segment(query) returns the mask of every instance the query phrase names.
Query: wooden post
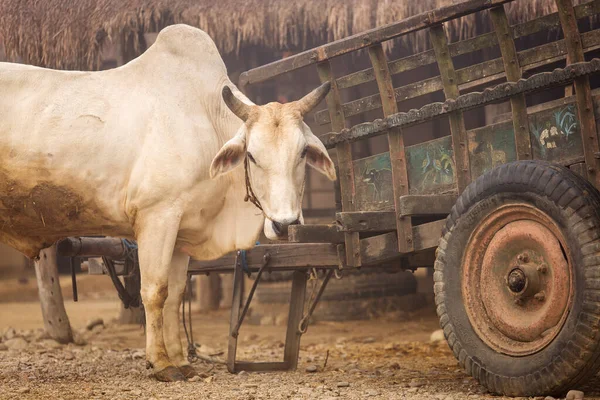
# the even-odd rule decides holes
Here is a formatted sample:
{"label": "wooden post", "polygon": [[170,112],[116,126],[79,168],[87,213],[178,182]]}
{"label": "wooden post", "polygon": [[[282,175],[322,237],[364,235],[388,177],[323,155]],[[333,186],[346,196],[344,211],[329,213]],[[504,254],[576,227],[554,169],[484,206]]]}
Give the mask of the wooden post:
{"label": "wooden post", "polygon": [[211,311],[218,310],[221,300],[221,280],[219,274],[215,273],[212,273],[207,276],[199,275],[196,276],[196,292],[199,305],[201,311]]}
{"label": "wooden post", "polygon": [[[490,9],[490,14],[500,47],[507,79],[510,82],[517,82],[522,76],[517,53],[513,37],[513,33],[507,18],[504,5]],[[515,136],[516,152],[518,160],[526,160],[532,158],[531,142],[525,95],[521,94],[511,98],[510,102],[511,104],[513,123],[513,128]]]}
{"label": "wooden post", "polygon": [[[456,182],[459,194],[464,190],[471,180],[467,135],[462,111],[458,111],[450,114],[449,119],[451,132],[453,151],[456,169]],[[447,37],[442,24],[430,28],[429,32],[440,72],[446,99],[456,99],[459,95],[458,83],[456,77],[456,73],[448,46]]]}
{"label": "wooden post", "polygon": [[[398,238],[398,245],[400,253],[409,253],[414,251],[412,232],[412,222],[411,217],[402,216],[400,206],[400,197],[409,193],[407,167],[402,129],[393,128],[389,131],[388,136],[389,151],[392,170],[394,201],[396,213],[396,222]],[[377,44],[369,48],[369,54],[375,76],[379,89],[384,115],[385,117],[397,113],[398,111],[392,80],[388,65],[387,58],[381,44]]]}
{"label": "wooden post", "polygon": [[[600,152],[600,147],[597,135],[593,101],[592,100],[590,84],[588,75],[575,79],[575,88],[582,139],[584,157],[587,169],[587,178],[596,188],[600,188],[600,160],[594,156]],[[585,61],[581,38],[578,28],[575,12],[573,7],[572,0],[556,0],[557,8],[567,50],[567,57],[568,63],[576,63]]]}
{"label": "wooden post", "polygon": [[[336,145],[339,174],[338,178],[340,185],[342,207],[343,211],[355,211],[353,200],[355,191],[354,176],[351,145],[348,141]],[[317,65],[318,72],[321,82],[331,81],[331,89],[326,99],[330,115],[332,130],[339,132],[346,127],[344,114],[342,108],[340,95],[335,78],[332,73],[330,62],[326,60]],[[346,261],[347,265],[355,267],[361,267],[360,244],[359,233],[345,233]]]}
{"label": "wooden post", "polygon": [[284,362],[288,370],[294,370],[297,368],[300,345],[300,341],[302,334],[299,329],[300,323],[303,317],[307,280],[306,272],[302,271],[294,271],[292,281],[292,289],[291,294],[285,345],[284,352]]}
{"label": "wooden post", "polygon": [[56,247],[56,244],[50,247],[42,250],[39,255],[39,260],[35,260],[35,269],[41,306],[45,329],[51,338],[61,343],[68,343],[73,341],[73,336],[68,317],[65,310],[63,298],[59,282]]}

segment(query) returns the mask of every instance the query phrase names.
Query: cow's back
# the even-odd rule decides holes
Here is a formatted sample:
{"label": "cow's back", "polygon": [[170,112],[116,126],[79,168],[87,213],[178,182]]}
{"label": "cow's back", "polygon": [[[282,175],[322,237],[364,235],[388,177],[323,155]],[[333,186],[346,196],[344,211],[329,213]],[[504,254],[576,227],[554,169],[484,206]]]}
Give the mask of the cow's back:
{"label": "cow's back", "polygon": [[[196,124],[192,120],[210,122],[201,115],[190,118],[190,114],[207,112],[197,104],[200,99],[210,106],[216,97],[213,88],[206,86],[205,80],[216,85],[227,76],[224,66],[210,38],[204,43],[204,33],[189,27],[176,27],[165,30],[145,55],[120,68],[99,72],[64,72],[0,62],[0,240],[33,257],[41,248],[64,236],[82,234],[128,236],[132,234],[130,217],[127,212],[127,204],[133,196],[144,197],[144,187],[165,184],[152,179],[163,179],[177,191],[177,179],[157,170],[163,164],[178,162],[189,165],[185,158],[185,149],[164,148],[187,144]],[[184,75],[191,74],[198,65],[190,65],[190,55],[193,51],[210,70],[204,76],[196,74],[197,82]],[[163,152],[157,155],[155,142],[162,142]],[[182,141],[175,136],[164,137],[164,131],[171,135],[182,135]],[[214,153],[222,140],[213,141]]]}

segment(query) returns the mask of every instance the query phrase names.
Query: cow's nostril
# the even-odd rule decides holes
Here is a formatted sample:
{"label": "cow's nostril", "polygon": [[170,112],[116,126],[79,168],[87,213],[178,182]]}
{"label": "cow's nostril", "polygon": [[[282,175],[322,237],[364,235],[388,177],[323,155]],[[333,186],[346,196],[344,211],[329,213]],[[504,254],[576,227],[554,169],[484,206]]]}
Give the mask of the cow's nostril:
{"label": "cow's nostril", "polygon": [[300,225],[301,223],[299,219],[297,219],[288,225],[291,225],[289,226],[294,225]]}
{"label": "cow's nostril", "polygon": [[272,220],[272,225],[273,231],[277,234],[275,235],[281,236],[283,232],[283,224],[273,221]]}

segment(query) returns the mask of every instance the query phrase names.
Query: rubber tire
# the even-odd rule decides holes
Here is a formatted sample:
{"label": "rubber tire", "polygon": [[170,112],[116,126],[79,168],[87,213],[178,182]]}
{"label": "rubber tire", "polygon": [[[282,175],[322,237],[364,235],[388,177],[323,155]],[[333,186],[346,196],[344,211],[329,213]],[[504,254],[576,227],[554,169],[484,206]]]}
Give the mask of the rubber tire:
{"label": "rubber tire", "polygon": [[[434,276],[435,300],[441,327],[451,349],[465,371],[494,393],[512,396],[560,395],[579,386],[596,373],[600,366],[600,194],[590,183],[566,168],[539,161],[519,161],[500,166],[481,176],[467,187],[458,199],[447,219],[437,251]],[[461,281],[462,257],[471,233],[486,213],[509,201],[527,202],[548,214],[560,228],[572,256],[574,287],[573,304],[562,329],[550,344],[535,354],[521,357],[513,357],[496,352],[482,341],[472,328],[462,300]]]}

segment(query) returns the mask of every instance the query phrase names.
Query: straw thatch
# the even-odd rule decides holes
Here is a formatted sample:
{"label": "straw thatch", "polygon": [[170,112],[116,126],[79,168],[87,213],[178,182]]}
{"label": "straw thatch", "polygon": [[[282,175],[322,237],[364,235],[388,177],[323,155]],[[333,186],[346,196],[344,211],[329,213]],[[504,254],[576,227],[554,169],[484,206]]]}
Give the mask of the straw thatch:
{"label": "straw thatch", "polygon": [[[8,57],[14,59],[18,56],[26,63],[64,69],[97,69],[101,65],[101,48],[108,43],[128,43],[139,51],[141,33],[155,32],[172,23],[184,23],[202,28],[213,38],[222,53],[235,53],[245,46],[257,45],[277,50],[300,50],[326,42],[338,39],[378,26],[384,25],[433,8],[454,3],[461,0],[75,0],[0,0],[0,37],[4,42]],[[512,23],[555,11],[553,0],[520,0],[508,6]],[[472,18],[464,18],[452,24],[453,37],[465,37],[490,28]],[[414,49],[423,49],[427,44],[427,35],[411,35],[407,40],[395,42],[410,46]]]}

